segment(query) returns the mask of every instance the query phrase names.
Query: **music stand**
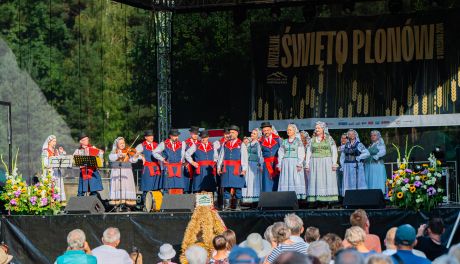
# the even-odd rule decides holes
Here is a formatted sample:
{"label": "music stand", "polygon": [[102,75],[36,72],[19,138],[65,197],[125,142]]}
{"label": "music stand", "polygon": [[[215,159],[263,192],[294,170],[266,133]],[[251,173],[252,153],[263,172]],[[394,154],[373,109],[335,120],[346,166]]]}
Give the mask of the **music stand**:
{"label": "music stand", "polygon": [[[53,175],[57,178],[59,178],[59,189],[61,186],[61,182],[63,187],[63,182],[61,168],[72,168],[73,155],[64,155],[60,156],[54,156],[49,158],[49,168],[55,170],[57,170],[58,174],[59,175]],[[65,190],[61,190],[62,193]],[[62,199],[62,198],[63,197],[59,198]]]}
{"label": "music stand", "polygon": [[74,165],[80,167],[84,167],[87,175],[88,172],[88,167],[102,167],[102,163],[99,157],[95,156],[91,156],[75,155],[74,158]]}
{"label": "music stand", "polygon": [[112,169],[119,169],[119,203],[115,205],[113,209],[110,211],[116,210],[119,212],[120,212],[126,209],[126,204],[121,202],[123,201],[122,193],[122,179],[121,181],[122,175],[122,168],[127,168],[131,169],[132,167],[131,163],[129,162],[113,161],[115,162],[110,162],[110,163],[109,167]]}

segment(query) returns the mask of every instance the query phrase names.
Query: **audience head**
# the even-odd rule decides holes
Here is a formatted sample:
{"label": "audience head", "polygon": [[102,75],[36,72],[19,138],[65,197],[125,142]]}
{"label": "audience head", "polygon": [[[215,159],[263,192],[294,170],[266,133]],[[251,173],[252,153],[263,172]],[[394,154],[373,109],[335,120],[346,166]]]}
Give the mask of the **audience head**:
{"label": "audience head", "polygon": [[132,252],[131,254],[130,252],[130,257],[133,263],[134,264],[143,264],[143,258],[141,253],[139,252]]}
{"label": "audience head", "polygon": [[364,230],[361,227],[357,226],[352,226],[346,230],[345,236],[345,240],[347,240],[353,247],[357,247],[359,245],[363,244],[365,240],[366,234]]}
{"label": "audience head", "polygon": [[273,246],[271,247],[276,247],[276,242],[274,240],[273,233],[272,231],[273,225],[269,225],[271,226],[267,227],[266,232],[265,230],[264,236],[265,240],[266,240]]}
{"label": "audience head", "polygon": [[435,259],[432,263],[433,264],[459,264],[459,261],[453,256],[448,255],[444,255]]}
{"label": "audience head", "polygon": [[217,235],[213,240],[213,246],[216,251],[228,250],[227,249],[227,242],[224,236],[222,235]]}
{"label": "audience head", "polygon": [[232,250],[232,249],[236,244],[236,235],[234,231],[229,229],[228,229],[221,234],[224,236],[227,243],[227,250]]}
{"label": "audience head", "polygon": [[398,249],[411,249],[415,246],[416,242],[416,232],[414,228],[410,225],[409,224],[405,224],[398,227],[395,234],[395,245],[396,245]]}
{"label": "audience head", "polygon": [[303,221],[300,217],[293,213],[291,214],[287,214],[284,219],[284,223],[287,225],[291,232],[291,235],[295,236],[299,236],[303,233],[304,229],[303,225]]}
{"label": "audience head", "polygon": [[362,228],[367,234],[370,224],[367,214],[363,209],[357,209],[351,214],[350,219],[350,224],[353,226],[358,226]]}
{"label": "audience head", "polygon": [[247,247],[252,249],[257,252],[258,257],[262,259],[269,255],[272,251],[272,247],[270,243],[262,238],[260,234],[256,233],[250,233],[252,234],[248,235],[247,239],[241,243],[240,243],[239,247]]}
{"label": "audience head", "polygon": [[392,227],[387,231],[386,236],[384,241],[386,249],[396,249],[395,240],[395,236],[397,228],[398,227]]}
{"label": "audience head", "polygon": [[454,256],[460,263],[460,244],[456,244],[456,245],[451,246],[449,250],[449,253],[447,253],[451,256]]}
{"label": "audience head", "polygon": [[393,264],[391,257],[383,254],[373,254],[366,258],[366,264]]}
{"label": "audience head", "polygon": [[207,262],[208,255],[205,249],[197,245],[191,245],[185,252],[185,256],[189,264],[206,264]]}
{"label": "audience head", "polygon": [[108,245],[111,246],[116,247],[119,245],[121,236],[119,229],[114,227],[108,227],[103,233],[102,241],[104,245]]}
{"label": "audience head", "polygon": [[362,254],[355,250],[350,248],[351,249],[344,249],[339,251],[335,258],[335,264],[364,264],[364,260]]}
{"label": "audience head", "polygon": [[319,240],[320,236],[320,233],[318,228],[314,227],[309,227],[306,229],[305,236],[305,240],[308,244],[309,243]]}
{"label": "audience head", "polygon": [[441,235],[444,233],[445,229],[443,221],[441,218],[430,218],[427,229],[429,234],[431,233],[437,235]]}
{"label": "audience head", "polygon": [[342,239],[337,235],[332,233],[328,233],[322,237],[322,240],[328,243],[329,247],[331,251],[331,258],[334,259],[337,252],[343,248]]}
{"label": "audience head", "polygon": [[284,252],[280,254],[273,264],[313,264],[308,256],[304,254],[298,252],[288,251],[289,252]]}
{"label": "audience head", "polygon": [[85,233],[80,229],[75,229],[71,231],[70,231],[67,237],[67,243],[70,250],[81,250],[83,249],[85,245],[86,239]]}
{"label": "audience head", "polygon": [[13,256],[9,255],[3,250],[0,249],[0,263],[2,264],[6,264],[11,262],[13,258]]}
{"label": "audience head", "polygon": [[161,246],[159,250],[158,257],[163,261],[167,261],[172,259],[176,256],[176,252],[172,246],[171,244],[166,243]]}
{"label": "audience head", "polygon": [[329,264],[331,260],[331,251],[328,244],[324,241],[320,240],[311,243],[308,248],[307,251],[308,254],[314,256],[318,258],[321,264]]}
{"label": "audience head", "polygon": [[280,244],[288,240],[289,240],[291,234],[290,230],[287,225],[283,222],[276,222],[273,226],[272,230],[274,241],[278,244]]}
{"label": "audience head", "polygon": [[259,261],[257,254],[254,250],[250,248],[246,248],[235,246],[232,250],[229,255],[229,263],[232,264],[257,264]]}

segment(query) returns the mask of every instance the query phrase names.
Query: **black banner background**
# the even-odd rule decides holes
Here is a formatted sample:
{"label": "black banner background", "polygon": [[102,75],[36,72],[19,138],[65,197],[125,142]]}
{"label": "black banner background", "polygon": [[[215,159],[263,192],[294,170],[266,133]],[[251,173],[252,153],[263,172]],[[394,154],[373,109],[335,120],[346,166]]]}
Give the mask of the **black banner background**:
{"label": "black banner background", "polygon": [[[255,102],[252,113],[252,120],[256,120],[322,117],[349,117],[457,113],[459,108],[458,92],[459,88],[460,22],[459,9],[438,12],[362,17],[330,18],[317,18],[311,23],[253,23],[251,27],[255,74],[256,78]],[[400,62],[389,62],[389,56],[383,56],[386,60],[382,63],[366,63],[366,47],[369,47],[369,60],[375,59],[377,29],[383,29],[377,51],[382,55],[392,45],[387,45],[389,40],[389,28],[400,31],[401,47],[410,47],[405,51],[412,51],[412,45],[415,51],[424,41],[415,42],[421,35],[416,36],[416,31],[421,32],[421,25],[427,25],[428,31],[433,24],[433,59],[416,59],[416,50],[410,60],[405,61],[403,54]],[[326,35],[320,39],[324,47],[320,54],[325,65],[320,66],[308,60],[308,66],[282,67],[282,57],[286,57],[283,47],[283,37],[285,44],[290,42],[289,49],[293,54],[293,42],[297,43],[300,35],[307,39],[307,35],[302,33],[334,31],[331,53],[328,46],[329,39]],[[337,41],[336,34],[342,30],[348,38],[347,61],[341,67],[336,61],[338,54],[335,48],[343,46],[343,42]],[[360,30],[366,37],[366,30],[371,30],[370,41],[364,40],[364,46],[358,50],[358,64],[353,64],[353,48],[359,38],[354,38],[353,30]],[[332,63],[328,64],[327,54],[332,54]],[[318,42],[312,42],[316,48]],[[299,50],[304,45],[298,45]]]}

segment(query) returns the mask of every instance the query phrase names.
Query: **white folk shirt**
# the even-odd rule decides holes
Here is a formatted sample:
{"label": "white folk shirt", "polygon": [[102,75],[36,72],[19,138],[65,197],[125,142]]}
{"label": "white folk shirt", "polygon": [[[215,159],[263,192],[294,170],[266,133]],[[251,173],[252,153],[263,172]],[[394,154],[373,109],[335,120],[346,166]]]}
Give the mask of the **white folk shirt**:
{"label": "white folk shirt", "polygon": [[102,245],[98,247],[94,249],[93,249],[91,254],[97,258],[97,263],[100,264],[133,264],[133,262],[129,255],[126,251],[122,249],[118,249],[111,246],[106,245]]}

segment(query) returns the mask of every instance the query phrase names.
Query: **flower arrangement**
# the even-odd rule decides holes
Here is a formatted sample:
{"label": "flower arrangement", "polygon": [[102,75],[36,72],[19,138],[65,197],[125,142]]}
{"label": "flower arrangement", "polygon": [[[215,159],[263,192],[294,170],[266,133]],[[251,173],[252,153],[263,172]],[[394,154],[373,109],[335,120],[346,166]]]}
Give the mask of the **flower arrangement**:
{"label": "flower arrangement", "polygon": [[388,190],[387,196],[390,200],[391,204],[400,208],[411,209],[416,211],[423,210],[429,211],[435,207],[445,199],[444,192],[445,192],[441,184],[441,172],[440,161],[435,158],[433,154],[430,154],[429,160],[429,164],[425,164],[414,166],[416,167],[410,170],[408,161],[410,158],[410,154],[414,148],[418,147],[421,148],[420,146],[413,146],[408,153],[407,150],[407,138],[406,141],[406,155],[402,161],[401,160],[400,152],[398,147],[394,145],[398,152],[398,170],[394,171],[391,179],[388,179],[386,183]]}
{"label": "flower arrangement", "polygon": [[55,180],[52,176],[50,171],[43,168],[43,175],[40,177],[39,182],[34,185],[29,186],[19,173],[16,165],[17,155],[12,165],[12,170],[10,173],[1,155],[0,158],[5,168],[6,174],[6,182],[3,190],[0,195],[0,199],[4,202],[6,210],[11,214],[33,214],[37,215],[50,214],[56,214],[60,211],[61,205],[58,195],[59,191],[57,187],[55,187]]}

